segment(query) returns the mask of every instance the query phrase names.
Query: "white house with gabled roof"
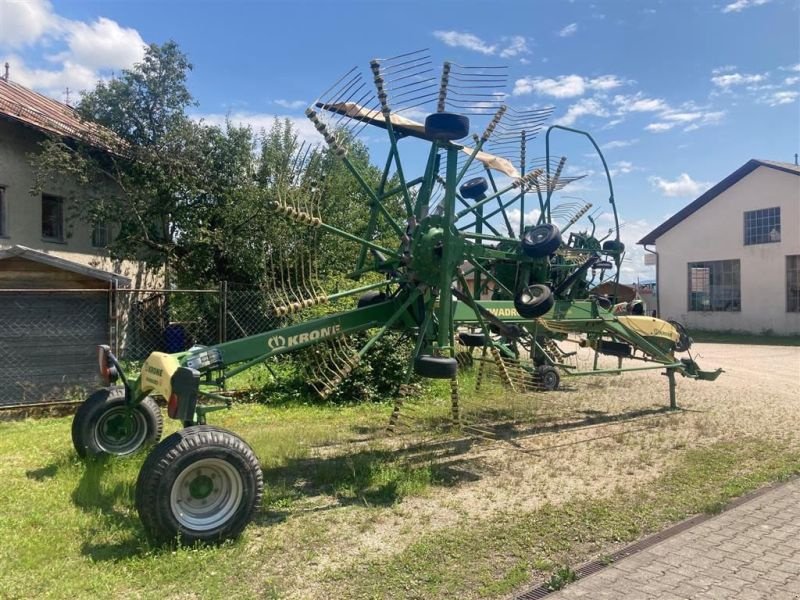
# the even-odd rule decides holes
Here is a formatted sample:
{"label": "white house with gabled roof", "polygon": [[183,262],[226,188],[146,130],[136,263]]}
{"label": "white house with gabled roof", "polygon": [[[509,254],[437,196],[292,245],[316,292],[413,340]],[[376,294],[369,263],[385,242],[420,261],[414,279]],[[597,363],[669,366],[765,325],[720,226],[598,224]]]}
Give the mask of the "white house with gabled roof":
{"label": "white house with gabled roof", "polygon": [[790,163],[752,159],[660,225],[638,242],[656,255],[657,282],[659,314],[662,318],[678,320],[690,329],[799,335],[800,331],[800,167]]}

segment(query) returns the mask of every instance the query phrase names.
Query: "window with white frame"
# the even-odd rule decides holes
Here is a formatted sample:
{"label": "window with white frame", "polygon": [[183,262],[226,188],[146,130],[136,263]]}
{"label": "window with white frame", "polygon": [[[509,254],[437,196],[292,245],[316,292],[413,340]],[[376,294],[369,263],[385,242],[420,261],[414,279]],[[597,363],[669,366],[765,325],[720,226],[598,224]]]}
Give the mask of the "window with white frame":
{"label": "window with white frame", "polygon": [[41,229],[43,239],[49,241],[64,242],[64,203],[63,198],[47,194],[42,194]]}
{"label": "window with white frame", "polygon": [[790,255],[786,257],[786,268],[787,312],[800,312],[800,255]]}
{"label": "window with white frame", "polygon": [[723,260],[688,263],[688,311],[697,311],[714,312],[725,311],[741,311],[740,272],[740,260]]}
{"label": "window with white frame", "polygon": [[780,242],[781,238],[780,206],[771,208],[749,211],[744,211],[744,245],[751,245]]}

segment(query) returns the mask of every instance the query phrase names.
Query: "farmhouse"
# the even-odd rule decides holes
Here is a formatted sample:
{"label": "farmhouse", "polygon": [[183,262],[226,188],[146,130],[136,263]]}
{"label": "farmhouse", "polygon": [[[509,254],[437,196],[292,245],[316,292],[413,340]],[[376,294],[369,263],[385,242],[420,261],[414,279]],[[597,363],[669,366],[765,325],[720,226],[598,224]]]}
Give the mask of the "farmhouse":
{"label": "farmhouse", "polygon": [[75,181],[65,177],[49,180],[41,193],[33,193],[34,173],[30,160],[47,134],[91,142],[100,128],[81,120],[72,108],[10,81],[7,72],[0,78],[0,404],[41,401],[47,397],[62,396],[76,385],[95,378],[95,344],[108,343],[113,322],[113,290],[117,287],[145,287],[148,274],[139,264],[111,260],[106,249],[112,230],[110,224],[93,227],[79,219],[70,219],[73,199],[86,191]]}
{"label": "farmhouse", "polygon": [[691,329],[744,331],[753,333],[800,334],[800,167],[789,163],[752,159],[660,225],[638,242],[656,255],[658,305],[661,318],[678,320]]}

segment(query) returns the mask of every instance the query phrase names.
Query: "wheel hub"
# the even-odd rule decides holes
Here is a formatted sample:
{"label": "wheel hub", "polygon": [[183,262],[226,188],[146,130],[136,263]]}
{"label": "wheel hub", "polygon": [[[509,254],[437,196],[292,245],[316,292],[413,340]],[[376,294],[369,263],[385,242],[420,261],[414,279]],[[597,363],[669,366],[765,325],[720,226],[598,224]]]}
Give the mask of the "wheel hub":
{"label": "wheel hub", "polygon": [[205,458],[188,465],[178,476],[173,483],[170,495],[170,507],[175,518],[182,527],[195,531],[207,531],[224,526],[235,516],[244,496],[244,487],[241,474],[227,461],[216,458]]}
{"label": "wheel hub", "polygon": [[143,415],[139,412],[123,406],[118,406],[106,411],[98,420],[95,429],[96,442],[101,449],[109,454],[120,455],[130,454],[140,447],[147,435],[147,426]]}
{"label": "wheel hub", "polygon": [[105,420],[105,425],[103,433],[109,438],[117,441],[125,439],[131,434],[132,428],[132,419],[124,414],[117,414]]}
{"label": "wheel hub", "polygon": [[189,484],[189,492],[192,498],[201,500],[207,498],[214,490],[214,485],[211,477],[204,474],[198,474]]}

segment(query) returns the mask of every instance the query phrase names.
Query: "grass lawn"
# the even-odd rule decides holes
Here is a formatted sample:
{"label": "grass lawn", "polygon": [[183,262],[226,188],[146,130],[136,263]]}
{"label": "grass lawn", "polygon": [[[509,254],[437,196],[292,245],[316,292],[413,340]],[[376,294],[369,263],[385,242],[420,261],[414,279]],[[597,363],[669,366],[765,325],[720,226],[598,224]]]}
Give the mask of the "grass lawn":
{"label": "grass lawn", "polygon": [[263,507],[240,540],[220,547],[150,547],[133,508],[133,486],[144,456],[86,464],[77,460],[70,443],[70,417],[0,423],[0,504],[0,596],[12,598],[455,598],[502,598],[534,580],[546,579],[557,570],[603,554],[695,512],[717,512],[730,498],[800,471],[800,440],[794,424],[798,408],[795,365],[800,364],[800,348],[698,346],[705,368],[722,366],[727,372],[715,383],[680,380],[678,394],[682,412],[665,411],[667,381],[656,372],[565,381],[564,391],[526,396],[510,393],[490,379],[477,394],[470,380],[462,382],[462,404],[471,435],[441,427],[450,412],[446,386],[413,400],[404,415],[409,427],[391,439],[381,435],[392,406],[384,404],[339,407],[239,405],[212,420],[241,434],[253,446],[265,469],[266,491]]}

